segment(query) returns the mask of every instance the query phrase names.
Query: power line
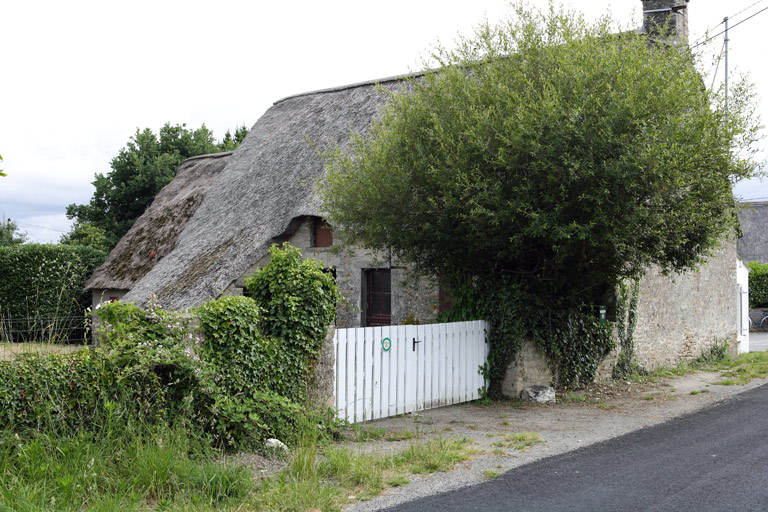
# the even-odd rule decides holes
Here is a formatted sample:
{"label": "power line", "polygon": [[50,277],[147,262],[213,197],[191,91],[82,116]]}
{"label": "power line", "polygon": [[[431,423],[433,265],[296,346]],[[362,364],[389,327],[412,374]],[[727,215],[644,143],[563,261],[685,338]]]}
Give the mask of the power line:
{"label": "power line", "polygon": [[[697,45],[702,44],[707,41],[700,41],[704,38],[707,38],[707,33],[711,30],[713,30],[724,23],[724,20],[711,27],[709,27],[705,30],[705,34],[695,41],[693,42],[692,47],[699,46]],[[747,7],[736,13],[727,17],[730,19],[735,18],[744,12],[759,4],[765,0],[758,0]]]}
{"label": "power line", "polygon": [[[768,6],[758,11],[728,28],[730,30],[761,13],[768,10]],[[704,44],[717,37],[725,33],[725,30],[724,30],[696,44],[691,47],[693,49],[700,45]]]}
{"label": "power line", "polygon": [[760,3],[765,0],[758,0],[749,6],[743,9],[737,13],[729,17],[729,18],[733,18],[737,16],[750,9],[756,5]]}
{"label": "power line", "polygon": [[33,228],[43,229],[57,232],[62,233],[66,233],[67,231],[57,229],[45,226],[36,225],[17,222],[15,222],[16,225],[20,227]]}
{"label": "power line", "polygon": [[718,69],[719,71],[719,65],[722,58],[725,47],[726,42],[724,40],[722,48],[717,60],[717,66],[713,75],[712,85],[711,85],[710,89],[713,89]]}

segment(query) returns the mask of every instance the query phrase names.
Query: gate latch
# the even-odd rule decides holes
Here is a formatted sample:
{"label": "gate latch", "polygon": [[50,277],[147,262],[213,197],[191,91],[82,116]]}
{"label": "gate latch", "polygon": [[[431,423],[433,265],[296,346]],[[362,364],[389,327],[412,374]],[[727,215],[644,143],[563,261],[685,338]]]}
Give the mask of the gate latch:
{"label": "gate latch", "polygon": [[417,350],[416,349],[416,344],[419,343],[420,343],[424,340],[416,340],[414,337],[413,339],[413,351]]}

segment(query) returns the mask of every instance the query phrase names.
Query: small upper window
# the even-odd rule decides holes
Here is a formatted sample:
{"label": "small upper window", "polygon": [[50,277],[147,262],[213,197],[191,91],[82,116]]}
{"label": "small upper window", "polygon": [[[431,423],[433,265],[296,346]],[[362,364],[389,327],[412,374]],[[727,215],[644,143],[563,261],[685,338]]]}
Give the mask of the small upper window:
{"label": "small upper window", "polygon": [[312,240],[312,247],[329,247],[333,245],[333,231],[331,226],[324,220],[318,217],[313,219]]}

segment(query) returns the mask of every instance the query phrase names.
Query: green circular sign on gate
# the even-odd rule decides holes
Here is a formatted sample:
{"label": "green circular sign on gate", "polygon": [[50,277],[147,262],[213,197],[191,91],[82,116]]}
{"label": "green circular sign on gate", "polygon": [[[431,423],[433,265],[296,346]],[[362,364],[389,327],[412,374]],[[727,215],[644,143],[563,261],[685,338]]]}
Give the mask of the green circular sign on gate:
{"label": "green circular sign on gate", "polygon": [[391,347],[391,342],[390,338],[387,337],[382,340],[381,344],[384,351],[389,351]]}

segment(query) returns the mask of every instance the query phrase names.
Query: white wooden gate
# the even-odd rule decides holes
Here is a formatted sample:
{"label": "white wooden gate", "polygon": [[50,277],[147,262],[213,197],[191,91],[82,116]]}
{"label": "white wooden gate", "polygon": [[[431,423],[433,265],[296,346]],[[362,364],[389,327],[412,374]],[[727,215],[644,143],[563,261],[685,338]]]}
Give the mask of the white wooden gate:
{"label": "white wooden gate", "polygon": [[488,347],[486,340],[487,321],[472,321],[436,324],[337,329],[335,336],[335,394],[337,416],[353,423],[478,399],[480,389],[486,384],[478,369],[487,361]]}

